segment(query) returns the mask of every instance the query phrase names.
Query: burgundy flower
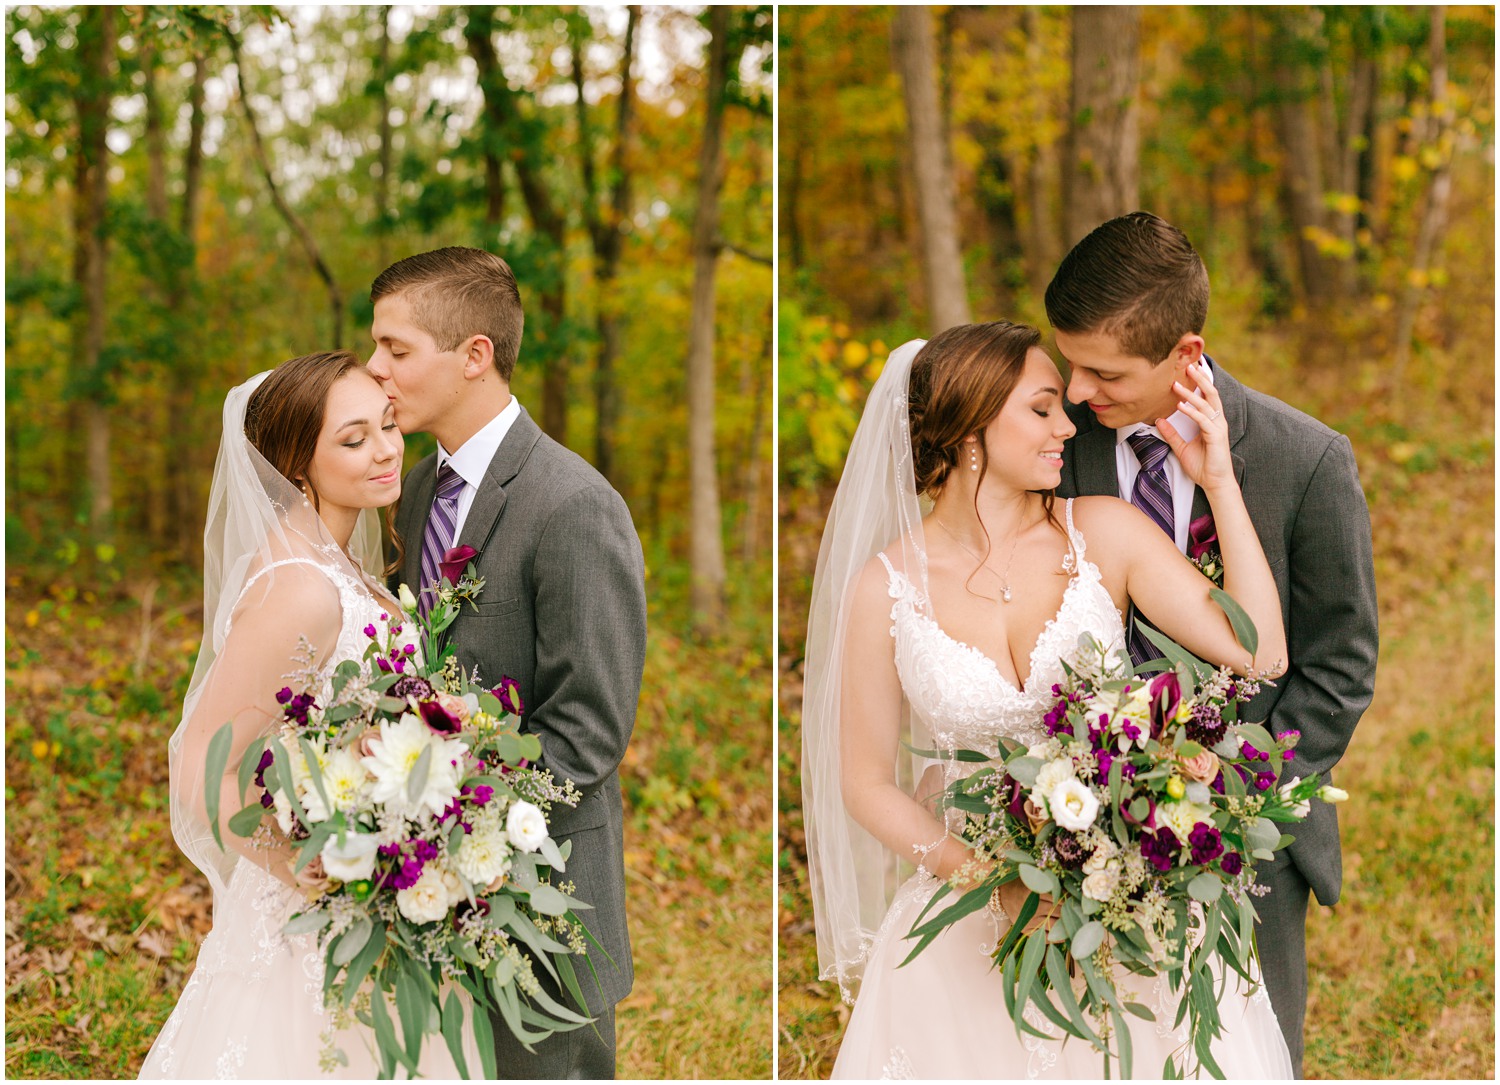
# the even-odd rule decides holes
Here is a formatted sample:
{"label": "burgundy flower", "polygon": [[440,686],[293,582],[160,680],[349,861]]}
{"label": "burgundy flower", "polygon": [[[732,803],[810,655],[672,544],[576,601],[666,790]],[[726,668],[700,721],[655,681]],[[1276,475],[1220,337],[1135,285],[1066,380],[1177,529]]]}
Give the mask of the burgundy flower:
{"label": "burgundy flower", "polygon": [[1159,738],[1163,735],[1167,722],[1174,717],[1182,698],[1180,684],[1175,671],[1169,670],[1162,673],[1152,680],[1149,688],[1150,700],[1151,733],[1153,738]]}
{"label": "burgundy flower", "polygon": [[491,907],[489,901],[479,897],[472,906],[467,899],[458,902],[454,909],[453,926],[456,931],[461,929],[461,923],[472,914],[482,919],[490,915]]}
{"label": "burgundy flower", "polygon": [[1218,541],[1214,521],[1211,514],[1207,514],[1189,523],[1188,556],[1195,560],[1214,548]]}
{"label": "burgundy flower", "polygon": [[364,635],[369,638],[375,638],[377,635],[377,630],[374,624],[367,624],[363,630]]}
{"label": "burgundy flower", "polygon": [[1217,705],[1208,703],[1194,706],[1191,716],[1186,725],[1186,734],[1189,739],[1207,747],[1212,747],[1222,740],[1227,728]]}
{"label": "burgundy flower", "polygon": [[1163,829],[1159,831],[1143,833],[1141,839],[1141,850],[1144,857],[1160,872],[1165,873],[1173,867],[1176,855],[1180,850],[1180,844],[1170,829]]}
{"label": "burgundy flower", "polygon": [[468,563],[479,554],[472,546],[464,545],[447,550],[439,563],[441,578],[452,584],[456,585],[461,578]]}
{"label": "burgundy flower", "polygon": [[499,700],[504,710],[509,713],[520,717],[524,711],[524,703],[522,699],[518,682],[508,676],[502,676],[499,684],[491,691]]}
{"label": "burgundy flower", "polygon": [[1074,833],[1062,831],[1054,835],[1052,842],[1060,863],[1065,869],[1076,870],[1081,868],[1088,855]]}
{"label": "burgundy flower", "polygon": [[1220,861],[1220,867],[1223,872],[1231,877],[1239,874],[1243,866],[1242,856],[1237,852],[1227,852]]}
{"label": "burgundy flower", "polygon": [[1206,823],[1197,822],[1189,834],[1189,843],[1191,847],[1191,862],[1196,865],[1206,865],[1219,857],[1224,851],[1219,831]]}
{"label": "burgundy flower", "polygon": [[[1155,818],[1156,804],[1154,799],[1149,795],[1145,795],[1148,806],[1147,815],[1142,819],[1137,819],[1131,815],[1129,802],[1122,802],[1120,808],[1124,820],[1131,826],[1141,826],[1147,829],[1154,829],[1156,825]],[[1122,776],[1126,770],[1134,767],[1128,764],[1122,765]]]}
{"label": "burgundy flower", "polygon": [[460,720],[449,712],[436,700],[419,702],[419,708],[424,721],[430,729],[439,734],[450,735],[459,734],[462,725]]}

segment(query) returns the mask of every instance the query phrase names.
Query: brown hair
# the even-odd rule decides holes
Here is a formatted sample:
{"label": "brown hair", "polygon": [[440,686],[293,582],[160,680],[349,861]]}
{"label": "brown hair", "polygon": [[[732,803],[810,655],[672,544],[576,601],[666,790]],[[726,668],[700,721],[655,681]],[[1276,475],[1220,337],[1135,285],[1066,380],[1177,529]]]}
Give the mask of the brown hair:
{"label": "brown hair", "polygon": [[1201,259],[1181,230],[1152,213],[1139,211],[1104,222],[1084,238],[1065,256],[1045,293],[1046,315],[1055,330],[1077,334],[1100,333],[1114,336],[1125,354],[1143,357],[1155,365],[1166,359],[1184,333],[1201,334],[1206,321],[1210,295],[1208,275]]}
{"label": "brown hair", "polygon": [[[304,491],[316,510],[320,508],[320,497],[308,473],[323,426],[329,393],[335,383],[354,370],[364,371],[361,359],[350,351],[338,350],[304,355],[284,362],[277,366],[252,394],[246,406],[244,429],[247,439],[281,475]],[[394,527],[395,503],[387,509],[387,519],[399,563],[405,550]]]}
{"label": "brown hair", "polygon": [[372,303],[391,295],[404,294],[410,304],[413,322],[432,337],[439,351],[452,351],[473,335],[485,335],[493,344],[495,368],[503,380],[510,382],[518,357],[525,318],[515,277],[506,262],[495,254],[475,248],[451,246],[405,258],[388,267],[373,282],[370,295]]}
{"label": "brown hair", "polygon": [[[1021,378],[1028,352],[1040,344],[1040,332],[1033,326],[1003,321],[952,327],[931,338],[913,359],[908,388],[908,408],[916,492],[936,498],[959,463],[966,438],[978,434],[978,480],[982,481],[988,469],[988,453],[981,434],[998,415]],[[1043,491],[1043,505],[1048,521],[1061,530],[1053,514],[1054,492]]]}

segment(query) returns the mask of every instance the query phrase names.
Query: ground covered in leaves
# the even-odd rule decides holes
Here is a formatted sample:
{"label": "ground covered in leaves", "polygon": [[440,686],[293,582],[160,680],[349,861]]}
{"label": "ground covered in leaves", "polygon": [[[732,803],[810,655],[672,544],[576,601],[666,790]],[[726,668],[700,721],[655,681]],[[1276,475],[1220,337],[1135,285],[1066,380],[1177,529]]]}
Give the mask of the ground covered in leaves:
{"label": "ground covered in leaves", "polygon": [[[212,915],[207,885],[172,842],[168,814],[166,749],[200,637],[199,587],[188,578],[143,580],[59,563],[58,568],[9,572],[6,611],[5,1073],[10,1078],[133,1078],[186,980]],[[771,1070],[770,669],[765,590],[759,590],[733,629],[709,645],[688,639],[667,604],[655,605],[636,732],[621,770],[627,810],[626,865],[636,972],[635,989],[618,1007],[619,1076],[627,1078],[769,1078]]]}

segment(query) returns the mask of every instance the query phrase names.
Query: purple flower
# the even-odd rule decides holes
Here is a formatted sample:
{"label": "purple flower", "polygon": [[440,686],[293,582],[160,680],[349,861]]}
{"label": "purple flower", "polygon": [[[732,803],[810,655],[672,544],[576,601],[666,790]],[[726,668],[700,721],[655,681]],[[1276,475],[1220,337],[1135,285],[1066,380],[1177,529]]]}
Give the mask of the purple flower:
{"label": "purple flower", "polygon": [[363,630],[364,635],[372,639],[377,636],[377,628],[372,624],[367,624]]}
{"label": "purple flower", "polygon": [[428,840],[417,838],[414,842],[414,853],[417,859],[424,863],[437,858],[438,852],[436,846]]}
{"label": "purple flower", "polygon": [[1121,732],[1127,740],[1133,742],[1139,739],[1141,733],[1139,727],[1133,723],[1127,720],[1121,725]]}
{"label": "purple flower", "polygon": [[402,650],[405,654],[409,656],[415,653],[415,644],[407,643]]}
{"label": "purple flower", "polygon": [[271,750],[268,748],[263,751],[254,776],[254,781],[257,787],[265,788],[264,774],[271,766],[274,762],[274,756]]}
{"label": "purple flower", "polygon": [[1220,862],[1220,868],[1226,874],[1232,877],[1239,874],[1243,865],[1242,856],[1237,852],[1231,852],[1224,855]]}
{"label": "purple flower", "polygon": [[1275,782],[1276,777],[1274,772],[1269,771],[1264,771],[1256,774],[1254,785],[1257,790],[1264,791],[1269,789]]}
{"label": "purple flower", "polygon": [[1205,823],[1197,822],[1189,833],[1189,843],[1191,847],[1191,862],[1196,865],[1205,865],[1222,855],[1224,851],[1219,830]]}
{"label": "purple flower", "polygon": [[304,693],[295,696],[285,703],[284,715],[286,719],[296,721],[304,726],[308,724],[308,714],[310,709],[316,706],[316,701],[310,694]]}
{"label": "purple flower", "polygon": [[1110,773],[1114,758],[1112,754],[1106,751],[1101,750],[1096,756],[1099,779],[1107,781]]}
{"label": "purple flower", "polygon": [[435,695],[434,689],[426,679],[415,675],[404,675],[393,684],[390,691],[392,696],[403,699],[414,696],[420,701],[432,699]]}
{"label": "purple flower", "polygon": [[419,707],[423,720],[431,730],[439,734],[448,735],[454,735],[460,732],[462,725],[460,720],[449,712],[436,700],[419,702]]}
{"label": "purple flower", "polygon": [[478,785],[474,787],[471,798],[476,805],[484,805],[491,801],[493,794],[493,788],[488,785]]}
{"label": "purple flower", "polygon": [[499,683],[491,692],[499,699],[504,710],[512,715],[521,716],[524,712],[524,703],[522,699],[518,682],[508,676],[502,676]]}
{"label": "purple flower", "polygon": [[284,705],[293,697],[293,691],[288,687],[283,687],[276,695],[277,702]]}
{"label": "purple flower", "polygon": [[269,791],[261,793],[260,804],[263,808],[269,809],[274,806],[274,801]]}
{"label": "purple flower", "polygon": [[[1139,826],[1149,829],[1154,829],[1156,825],[1155,818],[1156,802],[1149,794],[1144,796],[1148,804],[1147,815],[1142,819],[1137,819],[1131,814],[1129,801],[1122,802],[1120,807],[1121,813],[1126,823],[1132,826]],[[1132,770],[1133,766],[1127,764],[1122,767],[1122,776],[1128,770]]]}
{"label": "purple flower", "polygon": [[1154,833],[1150,832],[1143,833],[1141,839],[1141,850],[1143,855],[1152,866],[1163,874],[1173,868],[1175,858],[1181,847],[1175,836],[1170,829],[1163,829]]}
{"label": "purple flower", "polygon": [[453,919],[453,926],[456,931],[461,929],[461,925],[471,914],[483,919],[490,914],[491,906],[488,900],[479,897],[472,906],[467,899],[461,900],[455,905]]}
{"label": "purple flower", "polygon": [[384,657],[376,656],[375,661],[378,667],[385,673],[391,673],[392,669],[391,664]]}
{"label": "purple flower", "polygon": [[461,578],[465,568],[472,559],[478,555],[478,551],[470,546],[464,545],[447,550],[439,563],[441,578],[452,584],[456,585]]}

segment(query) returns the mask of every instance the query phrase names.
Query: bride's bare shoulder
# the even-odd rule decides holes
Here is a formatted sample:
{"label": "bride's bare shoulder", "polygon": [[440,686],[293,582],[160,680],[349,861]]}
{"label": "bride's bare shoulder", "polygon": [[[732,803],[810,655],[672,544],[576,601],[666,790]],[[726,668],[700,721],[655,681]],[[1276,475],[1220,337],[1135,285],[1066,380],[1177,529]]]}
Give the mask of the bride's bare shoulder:
{"label": "bride's bare shoulder", "polygon": [[1108,534],[1120,529],[1134,527],[1144,515],[1128,502],[1113,496],[1095,495],[1073,498],[1073,517],[1075,525],[1086,534],[1101,532]]}

